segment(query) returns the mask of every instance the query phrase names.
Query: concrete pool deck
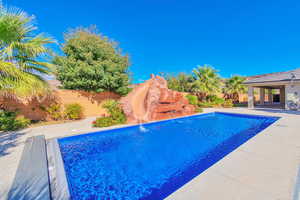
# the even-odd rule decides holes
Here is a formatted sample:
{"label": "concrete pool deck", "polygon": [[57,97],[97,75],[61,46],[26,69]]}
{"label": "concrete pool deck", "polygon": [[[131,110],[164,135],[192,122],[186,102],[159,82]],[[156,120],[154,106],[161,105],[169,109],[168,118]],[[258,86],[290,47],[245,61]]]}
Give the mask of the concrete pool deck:
{"label": "concrete pool deck", "polygon": [[[240,200],[254,199],[267,200],[277,200],[294,199],[294,192],[297,174],[300,161],[300,112],[289,112],[277,110],[251,110],[244,108],[233,108],[229,109],[205,109],[205,112],[221,111],[226,112],[275,116],[282,118],[216,163],[211,167],[176,191],[167,198],[169,200],[183,200],[187,199],[192,200],[207,199],[212,200],[216,199],[233,200],[235,199]],[[50,125],[26,129],[18,132],[10,133],[0,133],[0,199],[6,199],[7,194],[12,183],[22,152],[24,145],[24,141],[29,137],[39,135],[45,135],[46,139],[102,130],[101,128],[92,128],[91,123],[95,118],[89,118],[80,121],[62,124]]]}

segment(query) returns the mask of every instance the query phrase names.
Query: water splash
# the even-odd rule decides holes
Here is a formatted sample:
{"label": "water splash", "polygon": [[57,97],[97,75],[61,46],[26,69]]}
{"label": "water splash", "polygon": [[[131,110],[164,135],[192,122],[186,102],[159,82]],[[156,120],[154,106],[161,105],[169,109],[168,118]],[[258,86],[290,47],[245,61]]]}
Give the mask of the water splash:
{"label": "water splash", "polygon": [[145,128],[142,124],[139,124],[139,130],[142,132],[148,132],[149,130]]}

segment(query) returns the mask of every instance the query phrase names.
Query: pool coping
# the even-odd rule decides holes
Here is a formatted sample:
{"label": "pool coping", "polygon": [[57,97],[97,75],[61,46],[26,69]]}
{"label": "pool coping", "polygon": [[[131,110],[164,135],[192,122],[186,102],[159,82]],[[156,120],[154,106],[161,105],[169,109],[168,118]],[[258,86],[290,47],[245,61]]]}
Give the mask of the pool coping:
{"label": "pool coping", "polygon": [[[192,115],[185,116],[168,119],[161,120],[148,122],[139,124],[134,124],[126,125],[119,127],[109,127],[109,128],[97,131],[85,133],[79,133],[71,135],[59,137],[52,138],[47,140],[47,151],[51,152],[47,154],[48,158],[51,162],[47,161],[50,163],[48,167],[50,179],[50,185],[51,193],[53,200],[58,200],[71,199],[69,184],[68,183],[60,148],[58,143],[58,139],[73,137],[84,135],[94,134],[107,132],[109,131],[122,129],[136,127],[143,125],[153,124],[181,119],[188,118],[193,118],[199,116],[214,114],[216,113],[233,115],[238,116],[258,117],[271,118],[277,118],[272,124],[257,133],[258,134],[279,121],[281,117],[277,116],[268,115],[248,114],[228,112],[212,111],[214,112],[199,113]],[[224,158],[230,154],[236,150],[235,148],[233,151],[226,154]],[[216,163],[205,170],[206,171]],[[222,160],[223,158],[221,158],[218,162]],[[171,194],[166,197],[167,199]],[[173,193],[177,191],[176,189]]]}
{"label": "pool coping", "polygon": [[299,167],[296,179],[295,188],[294,186],[293,200],[300,200],[300,165]]}
{"label": "pool coping", "polygon": [[67,180],[66,174],[62,157],[57,139],[49,139],[46,144],[47,148],[48,171],[49,175],[49,182],[50,186],[51,196],[53,200],[64,200],[71,199],[70,192]]}

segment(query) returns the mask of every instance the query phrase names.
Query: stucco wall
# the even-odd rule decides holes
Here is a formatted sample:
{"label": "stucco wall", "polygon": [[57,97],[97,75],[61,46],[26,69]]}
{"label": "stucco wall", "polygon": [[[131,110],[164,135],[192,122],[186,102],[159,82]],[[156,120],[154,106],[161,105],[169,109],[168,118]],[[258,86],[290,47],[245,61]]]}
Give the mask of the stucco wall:
{"label": "stucco wall", "polygon": [[94,116],[98,116],[102,115],[106,113],[104,109],[101,106],[104,100],[109,99],[119,99],[120,97],[119,95],[109,92],[95,93],[91,93],[83,91],[67,90],[56,90],[49,96],[42,97],[39,99],[33,99],[27,102],[23,101],[18,101],[11,99],[0,99],[0,104],[7,109],[13,111],[19,111],[23,115],[28,118],[32,120],[49,120],[49,115],[42,109],[54,103],[58,103],[64,105],[72,103],[79,103],[84,109],[84,113],[85,117]]}
{"label": "stucco wall", "polygon": [[288,84],[290,85],[286,85],[285,91],[286,109],[292,110],[296,109],[300,110],[300,84],[293,84],[295,85]]}

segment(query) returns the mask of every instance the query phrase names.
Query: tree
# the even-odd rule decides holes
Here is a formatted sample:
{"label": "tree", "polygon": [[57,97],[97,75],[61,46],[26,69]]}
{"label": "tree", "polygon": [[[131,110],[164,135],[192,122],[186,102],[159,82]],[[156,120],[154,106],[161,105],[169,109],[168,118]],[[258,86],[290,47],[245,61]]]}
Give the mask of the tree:
{"label": "tree", "polygon": [[194,83],[194,78],[190,75],[184,73],[180,73],[176,76],[167,75],[166,78],[166,79],[168,83],[168,88],[176,91],[183,92],[191,92],[191,88],[193,81]]}
{"label": "tree", "polygon": [[46,45],[50,43],[54,43],[53,39],[49,37],[46,37],[42,34],[34,34],[37,28],[33,24],[34,17],[28,15],[24,12],[18,9],[5,8],[0,2],[0,95],[20,97],[25,97],[39,95],[48,91],[48,86],[42,75],[50,75],[53,65],[44,61],[47,56],[49,56],[50,50]]}
{"label": "tree", "polygon": [[246,91],[246,87],[243,83],[245,80],[245,78],[240,76],[234,76],[226,80],[224,90],[223,89],[224,97],[227,99],[232,99],[234,103],[238,103],[239,101],[239,94],[247,92]]}
{"label": "tree", "polygon": [[222,84],[221,79],[217,73],[217,72],[213,67],[206,65],[202,66],[199,66],[193,70],[193,73],[195,80],[192,85],[191,91],[195,93],[198,97],[200,101],[201,101],[205,100],[208,95],[213,95],[217,94],[220,90]]}
{"label": "tree", "polygon": [[129,63],[128,55],[122,55],[121,50],[119,49],[117,44],[106,37],[98,34],[96,29],[92,28],[79,28],[69,31],[65,36],[65,42],[62,47],[64,54],[63,56],[56,56],[54,62],[57,66],[57,73],[56,71],[57,78],[62,84],[63,88],[68,89],[91,91],[97,92],[110,91],[124,95],[129,92],[129,75],[128,71]]}

